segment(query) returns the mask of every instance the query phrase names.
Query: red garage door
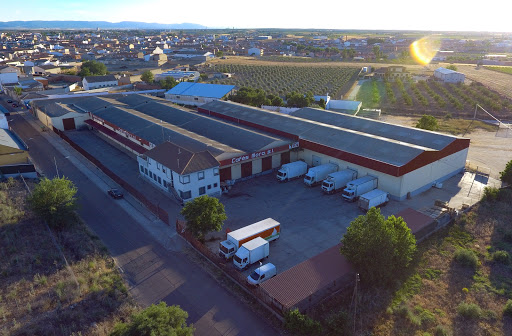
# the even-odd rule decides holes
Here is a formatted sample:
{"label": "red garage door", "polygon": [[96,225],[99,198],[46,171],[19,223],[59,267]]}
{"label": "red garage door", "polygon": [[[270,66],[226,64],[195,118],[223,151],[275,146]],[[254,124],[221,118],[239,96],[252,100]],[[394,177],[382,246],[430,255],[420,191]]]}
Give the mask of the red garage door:
{"label": "red garage door", "polygon": [[247,177],[252,175],[252,161],[250,162],[242,163],[241,168],[241,172],[242,178]]}
{"label": "red garage door", "polygon": [[270,157],[264,157],[262,160],[262,171],[272,170],[272,156],[268,156]]}
{"label": "red garage door", "polygon": [[290,152],[283,152],[285,153],[281,153],[281,165],[288,163],[290,163]]}
{"label": "red garage door", "polygon": [[72,130],[76,129],[75,124],[74,118],[67,118],[62,120],[63,122],[63,126],[64,130]]}
{"label": "red garage door", "polygon": [[227,180],[231,180],[231,167],[227,167],[227,168],[220,169],[220,180],[221,182]]}

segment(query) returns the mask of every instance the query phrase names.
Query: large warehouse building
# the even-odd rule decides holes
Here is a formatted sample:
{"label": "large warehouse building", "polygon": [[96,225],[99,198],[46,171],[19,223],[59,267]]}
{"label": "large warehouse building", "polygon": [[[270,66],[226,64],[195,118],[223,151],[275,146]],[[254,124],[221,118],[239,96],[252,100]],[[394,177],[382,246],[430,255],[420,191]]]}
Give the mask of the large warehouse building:
{"label": "large warehouse building", "polygon": [[[288,115],[227,101],[213,101],[199,107],[198,112],[177,106],[162,99],[135,94],[95,97],[85,97],[37,102],[36,114],[44,120],[45,111],[55,114],[55,110],[72,110],[80,120],[87,115],[86,123],[102,135],[140,158],[147,152],[162,144],[169,142],[193,154],[209,152],[219,165],[209,162],[212,169],[219,169],[218,182],[232,183],[270,171],[286,163],[302,159],[311,167],[330,162],[337,164],[340,169],[351,168],[357,171],[359,176],[372,175],[378,177],[378,187],[390,193],[393,199],[401,200],[419,193],[464,170],[470,140],[409,127],[405,127],[320,109],[306,108],[300,109]],[[158,150],[158,158],[163,159],[170,165],[178,168],[177,162],[173,163]],[[159,182],[158,175],[150,174],[154,181]],[[72,116],[61,111],[60,115],[68,117]],[[191,196],[202,194],[193,191]],[[61,124],[53,122],[54,128]],[[187,190],[181,190],[187,195]]]}
{"label": "large warehouse building", "polygon": [[456,174],[464,169],[469,146],[469,140],[413,128],[395,125],[382,122],[319,109],[303,108],[289,115],[268,111],[231,102],[215,101],[201,106],[198,111],[205,114],[293,139],[299,142],[298,156],[293,159],[300,159],[313,166],[331,162],[337,164],[340,169],[351,168],[358,172],[358,176],[373,175],[379,178],[378,187],[383,190],[389,192],[392,198],[401,200],[419,193]]}

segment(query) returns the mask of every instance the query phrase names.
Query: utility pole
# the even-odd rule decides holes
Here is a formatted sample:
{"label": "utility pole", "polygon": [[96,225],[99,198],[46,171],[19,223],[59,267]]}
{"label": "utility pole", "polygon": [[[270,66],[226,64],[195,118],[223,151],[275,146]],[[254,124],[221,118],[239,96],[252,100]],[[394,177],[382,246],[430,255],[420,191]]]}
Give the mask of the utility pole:
{"label": "utility pole", "polygon": [[57,164],[55,155],[54,157],[54,161],[56,170],[57,177],[60,178]]}

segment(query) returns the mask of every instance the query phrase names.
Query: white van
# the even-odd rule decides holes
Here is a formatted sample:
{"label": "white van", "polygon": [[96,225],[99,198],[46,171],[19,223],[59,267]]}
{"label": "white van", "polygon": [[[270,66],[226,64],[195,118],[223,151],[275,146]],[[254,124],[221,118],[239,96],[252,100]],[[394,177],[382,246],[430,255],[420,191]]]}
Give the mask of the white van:
{"label": "white van", "polygon": [[275,266],[271,263],[266,263],[268,264],[263,265],[256,269],[247,277],[247,281],[250,285],[254,285],[255,286],[260,284],[264,281],[276,275],[277,271]]}

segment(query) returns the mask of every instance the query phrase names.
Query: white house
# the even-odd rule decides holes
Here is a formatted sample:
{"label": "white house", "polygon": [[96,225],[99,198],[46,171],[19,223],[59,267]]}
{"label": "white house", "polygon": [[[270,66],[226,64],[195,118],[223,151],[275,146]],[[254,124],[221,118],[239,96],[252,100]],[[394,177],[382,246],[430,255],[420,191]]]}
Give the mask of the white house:
{"label": "white house", "polygon": [[171,71],[167,71],[160,74],[155,75],[155,79],[156,81],[160,81],[166,78],[167,77],[171,77],[175,79],[177,81],[182,81],[189,80],[196,81],[200,78],[200,73],[197,71],[189,71],[169,70]]}
{"label": "white house", "polygon": [[14,67],[7,65],[0,65],[0,90],[2,90],[2,85],[5,84],[13,84],[18,83],[18,70]]}
{"label": "white house", "polygon": [[220,99],[234,92],[236,86],[232,85],[210,84],[186,82],[182,82],[165,93],[165,98],[173,103],[192,106],[200,106],[211,101]]}
{"label": "white house", "polygon": [[451,83],[463,83],[465,79],[465,75],[462,73],[452,70],[440,67],[434,71],[434,78],[435,78],[444,82]]}
{"label": "white house", "polygon": [[158,145],[152,149],[137,157],[140,175],[150,181],[158,187],[166,191],[177,194],[182,200],[186,202],[203,195],[216,196],[221,194],[219,168],[220,164],[209,151],[204,151],[195,153],[185,149],[173,143],[167,141]]}
{"label": "white house", "polygon": [[116,79],[114,75],[106,75],[104,76],[88,76],[84,77],[82,81],[83,87],[86,90],[91,90],[101,88],[109,87],[118,86],[118,80]]}
{"label": "white house", "polygon": [[263,56],[263,49],[255,48],[251,48],[249,49],[248,50],[248,54],[249,56],[253,55],[254,56]]}

